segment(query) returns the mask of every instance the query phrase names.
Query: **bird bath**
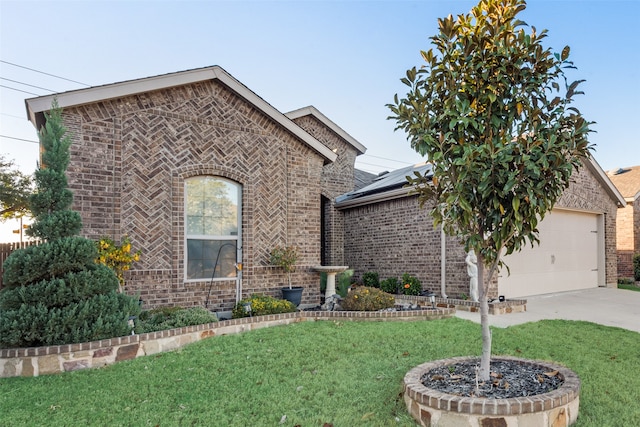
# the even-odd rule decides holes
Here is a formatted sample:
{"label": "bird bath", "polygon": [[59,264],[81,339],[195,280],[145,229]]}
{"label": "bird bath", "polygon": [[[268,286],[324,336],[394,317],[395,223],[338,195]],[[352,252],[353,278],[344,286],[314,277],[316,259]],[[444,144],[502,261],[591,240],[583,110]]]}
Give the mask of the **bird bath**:
{"label": "bird bath", "polygon": [[335,280],[336,274],[344,271],[348,269],[348,266],[315,266],[311,268],[318,272],[327,274],[327,279],[325,297],[327,299],[336,294]]}

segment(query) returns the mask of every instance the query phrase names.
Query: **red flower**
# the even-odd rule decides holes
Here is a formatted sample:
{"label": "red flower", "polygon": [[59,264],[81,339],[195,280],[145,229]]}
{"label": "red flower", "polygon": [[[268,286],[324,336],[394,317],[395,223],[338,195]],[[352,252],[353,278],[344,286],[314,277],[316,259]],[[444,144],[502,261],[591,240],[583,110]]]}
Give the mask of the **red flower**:
{"label": "red flower", "polygon": [[404,287],[405,289],[409,289],[410,288],[410,284],[405,284]]}

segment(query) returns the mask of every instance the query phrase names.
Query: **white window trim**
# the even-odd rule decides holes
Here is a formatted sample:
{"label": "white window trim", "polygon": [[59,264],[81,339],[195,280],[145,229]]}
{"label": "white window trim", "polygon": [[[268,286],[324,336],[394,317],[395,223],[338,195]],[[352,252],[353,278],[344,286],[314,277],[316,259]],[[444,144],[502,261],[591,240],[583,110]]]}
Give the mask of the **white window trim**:
{"label": "white window trim", "polygon": [[[198,240],[217,240],[236,241],[236,262],[241,264],[242,256],[242,198],[243,188],[242,184],[230,179],[221,176],[204,174],[193,176],[185,179],[183,186],[183,227],[183,254],[184,264],[183,279],[185,283],[233,281],[241,280],[242,271],[236,269],[236,277],[223,277],[188,279],[188,253],[187,242],[189,239]],[[238,231],[237,235],[191,235],[187,234],[187,181],[204,177],[208,177],[231,183],[237,188],[237,194],[238,206],[237,213]]]}

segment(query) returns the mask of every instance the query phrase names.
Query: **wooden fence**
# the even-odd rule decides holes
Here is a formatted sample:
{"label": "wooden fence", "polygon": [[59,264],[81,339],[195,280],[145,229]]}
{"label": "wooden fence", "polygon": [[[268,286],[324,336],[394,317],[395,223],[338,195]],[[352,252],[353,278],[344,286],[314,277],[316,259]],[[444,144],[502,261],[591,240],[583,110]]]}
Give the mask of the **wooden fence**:
{"label": "wooden fence", "polygon": [[0,243],[0,290],[3,287],[2,282],[2,277],[4,273],[4,267],[3,269],[4,262],[11,253],[16,250],[30,246],[39,244],[39,241],[29,241],[26,242]]}

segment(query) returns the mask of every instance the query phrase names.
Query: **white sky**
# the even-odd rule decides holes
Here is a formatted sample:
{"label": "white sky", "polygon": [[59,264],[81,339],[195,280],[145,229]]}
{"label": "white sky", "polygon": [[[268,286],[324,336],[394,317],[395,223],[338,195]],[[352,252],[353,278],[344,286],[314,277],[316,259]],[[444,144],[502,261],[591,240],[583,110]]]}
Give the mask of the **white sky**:
{"label": "white sky", "polygon": [[[468,12],[476,2],[460,0],[384,1],[137,1],[0,1],[0,89],[0,152],[17,163],[26,174],[35,171],[38,144],[19,140],[37,141],[36,131],[26,119],[24,99],[38,95],[82,88],[87,86],[43,74],[47,73],[93,86],[218,64],[282,113],[312,104],[369,149],[359,158],[355,166],[376,173],[423,161],[412,151],[403,134],[395,131],[385,104],[392,102],[394,93],[407,93],[399,80],[408,68],[421,65],[420,51],[429,49],[429,37],[437,33],[437,17]],[[640,164],[640,153],[635,128],[639,90],[640,49],[637,34],[640,17],[640,0],[531,0],[519,18],[538,29],[549,29],[546,45],[559,52],[568,43],[577,71],[569,71],[570,80],[587,79],[581,87],[586,94],[578,97],[577,106],[588,120],[597,122],[590,140],[596,144],[595,158],[605,170]]]}

